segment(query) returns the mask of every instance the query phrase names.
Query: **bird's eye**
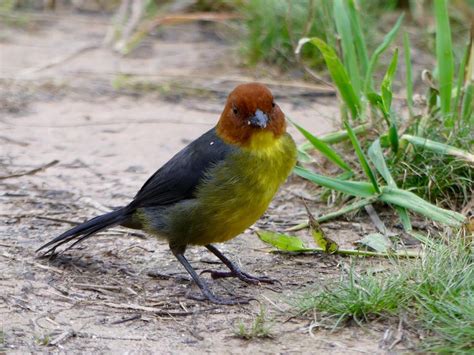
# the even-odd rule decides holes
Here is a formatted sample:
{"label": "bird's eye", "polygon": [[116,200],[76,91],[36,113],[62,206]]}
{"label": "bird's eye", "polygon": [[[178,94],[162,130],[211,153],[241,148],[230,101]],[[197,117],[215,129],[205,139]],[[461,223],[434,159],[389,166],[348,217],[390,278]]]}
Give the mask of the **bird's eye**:
{"label": "bird's eye", "polygon": [[272,101],[272,108],[275,108],[276,105],[274,101]]}
{"label": "bird's eye", "polygon": [[232,110],[234,114],[234,115],[238,115],[239,112],[236,106],[233,106]]}

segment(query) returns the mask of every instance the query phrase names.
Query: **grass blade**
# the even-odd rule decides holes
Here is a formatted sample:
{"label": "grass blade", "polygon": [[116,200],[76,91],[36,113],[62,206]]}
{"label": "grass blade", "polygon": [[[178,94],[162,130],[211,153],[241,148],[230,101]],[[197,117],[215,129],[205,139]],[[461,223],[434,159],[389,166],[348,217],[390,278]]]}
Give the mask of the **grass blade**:
{"label": "grass blade", "polygon": [[355,0],[349,0],[347,3],[348,9],[348,13],[350,20],[351,24],[351,28],[354,36],[354,43],[357,53],[359,61],[362,76],[364,79],[367,72],[369,59],[368,58],[367,48],[365,40],[365,36],[363,35],[362,28],[360,24],[359,11],[356,7]]}
{"label": "grass blade", "polygon": [[463,101],[461,117],[462,117],[462,121],[467,123],[468,124],[472,125],[473,123],[473,114],[473,106],[474,86],[470,83],[465,90]]}
{"label": "grass blade", "polygon": [[321,223],[337,217],[342,215],[359,209],[365,206],[374,203],[377,199],[376,195],[375,197],[373,196],[374,197],[365,198],[345,206],[338,210],[334,212],[328,213],[324,215],[317,218],[315,219],[320,223]]}
{"label": "grass blade", "polygon": [[[372,196],[374,197],[365,198],[357,201],[345,206],[338,210],[333,212],[328,213],[322,216],[315,218],[317,222],[322,223],[345,214],[359,209],[365,206],[373,203],[377,200],[377,196]],[[309,222],[304,222],[299,224],[288,228],[284,231],[295,231],[303,229],[309,226]]]}
{"label": "grass blade", "polygon": [[411,220],[409,216],[408,212],[405,208],[398,206],[393,206],[399,216],[402,223],[403,227],[406,232],[411,232],[413,228],[412,227]]}
{"label": "grass blade", "polygon": [[434,0],[434,4],[436,23],[436,51],[439,81],[439,87],[441,111],[445,116],[449,114],[451,109],[452,85],[454,72],[453,55],[449,17],[446,0]]}
{"label": "grass blade", "polygon": [[[391,174],[386,163],[380,143],[379,138],[373,142],[368,151],[368,155],[377,170],[387,183],[391,187],[397,188],[396,183]],[[407,232],[412,230],[411,220],[406,209],[398,206],[394,206],[394,207],[398,214],[404,228]]]}
{"label": "grass blade", "polygon": [[397,68],[398,58],[398,47],[395,51],[389,66],[385,75],[383,79],[381,87],[382,99],[386,112],[391,112],[391,106],[393,94],[392,93],[392,80]]}
{"label": "grass blade", "polygon": [[371,104],[374,107],[380,109],[383,115],[383,117],[386,121],[388,126],[389,125],[390,125],[389,113],[385,110],[385,105],[384,107],[382,96],[374,92],[368,92],[366,96],[368,100]]}
{"label": "grass blade", "polygon": [[403,40],[404,46],[404,53],[406,73],[406,95],[407,103],[410,115],[410,116],[414,116],[413,108],[414,104],[413,99],[413,78],[411,58],[411,54],[410,43],[409,38],[407,33],[405,31]]}
{"label": "grass blade", "polygon": [[393,250],[393,246],[389,238],[385,234],[377,233],[372,233],[367,235],[357,242],[358,246],[361,246],[370,250],[373,250],[377,252],[382,252],[386,253]]}
{"label": "grass blade", "polygon": [[364,84],[364,91],[367,95],[367,93],[373,91],[372,85],[372,81],[373,73],[378,62],[380,55],[387,49],[390,44],[394,39],[398,31],[403,20],[404,15],[402,14],[398,19],[396,23],[389,33],[385,36],[382,42],[376,49],[370,59],[368,69],[365,77]]}
{"label": "grass blade", "polygon": [[398,49],[396,49],[381,85],[382,101],[387,115],[390,122],[389,130],[388,134],[393,153],[397,153],[399,145],[398,138],[398,131],[396,125],[395,119],[391,109],[392,97],[393,97],[392,90],[392,81],[397,68],[398,58]]}
{"label": "grass blade", "polygon": [[350,139],[361,164],[363,170],[371,182],[373,186],[376,193],[380,193],[380,190],[374,174],[373,173],[363,152],[359,142],[349,123],[346,121],[344,121],[344,125],[348,133]]}
{"label": "grass blade", "polygon": [[357,61],[356,50],[355,52],[354,41],[352,34],[351,22],[347,13],[345,4],[347,0],[333,0],[334,8],[333,10],[337,31],[341,39],[341,43],[343,59],[344,64],[352,83],[356,95],[360,95],[361,89],[361,79]]}
{"label": "grass blade", "polygon": [[468,152],[458,148],[438,142],[430,140],[425,138],[404,134],[401,138],[418,147],[424,148],[439,154],[453,156],[464,160],[471,163],[474,163],[474,155]]}
{"label": "grass blade", "polygon": [[467,68],[465,69],[464,88],[464,95],[461,114],[462,122],[472,127],[474,117],[472,116],[473,110],[473,103],[474,89],[473,85],[474,79],[474,43],[473,45],[474,28],[472,28],[469,46],[469,52],[467,62]]}
{"label": "grass blade", "polygon": [[[346,130],[339,130],[341,131],[332,132],[319,137],[319,141],[320,140],[330,145],[334,144],[339,143],[348,139],[348,134]],[[366,123],[353,128],[354,133],[358,135],[367,133],[371,127],[371,124]],[[308,149],[313,148],[313,146],[309,141],[300,145],[299,148],[305,151]]]}
{"label": "grass blade", "polygon": [[455,95],[455,97],[453,105],[453,111],[457,111],[459,107],[459,103],[461,102],[461,99],[463,91],[463,86],[465,78],[464,77],[466,66],[468,62],[469,58],[470,48],[472,45],[472,43],[469,44],[471,45],[466,48],[459,66],[457,81]]}
{"label": "grass blade", "polygon": [[303,147],[298,147],[297,150],[297,158],[298,162],[304,163],[308,163],[313,162],[313,158],[306,152],[307,151],[301,148]]}
{"label": "grass blade", "polygon": [[390,125],[388,133],[388,135],[392,151],[396,154],[398,151],[399,147],[398,130],[394,119],[392,115],[390,117]]}
{"label": "grass blade", "polygon": [[365,197],[371,197],[375,195],[376,191],[371,183],[365,182],[354,181],[350,181],[342,180],[324,176],[310,171],[301,167],[297,166],[294,168],[294,172],[298,175],[304,178],[324,187],[342,192],[352,196]]}
{"label": "grass blade", "polygon": [[352,170],[339,154],[328,145],[297,124],[293,121],[289,119],[289,120],[299,131],[313,146],[315,148],[331,161],[340,167],[344,170],[348,171],[352,171]]}
{"label": "grass blade", "polygon": [[315,37],[313,38],[302,38],[299,42],[296,52],[298,52],[305,43],[309,42],[317,47],[321,52],[332,79],[336,85],[339,93],[343,101],[349,109],[353,119],[357,119],[361,112],[361,102],[359,98],[356,94],[350,79],[344,67],[333,48],[329,46],[321,39]]}
{"label": "grass blade", "polygon": [[411,192],[393,187],[383,186],[381,195],[379,197],[380,200],[387,203],[405,208],[425,216],[433,220],[455,227],[459,227],[464,223],[465,219],[463,215],[456,212],[440,208],[428,202]]}
{"label": "grass blade", "polygon": [[395,182],[391,174],[385,161],[379,139],[378,139],[373,142],[368,151],[368,156],[374,165],[377,170],[387,183],[390,187],[397,187]]}

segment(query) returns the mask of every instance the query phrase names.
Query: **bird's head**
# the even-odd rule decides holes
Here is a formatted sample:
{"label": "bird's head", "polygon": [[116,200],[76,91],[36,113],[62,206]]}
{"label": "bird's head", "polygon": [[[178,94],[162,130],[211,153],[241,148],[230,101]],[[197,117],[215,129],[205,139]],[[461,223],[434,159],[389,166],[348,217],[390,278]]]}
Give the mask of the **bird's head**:
{"label": "bird's head", "polygon": [[274,140],[286,132],[286,123],[284,114],[276,103],[270,90],[262,84],[256,83],[248,83],[237,86],[229,95],[224,109],[217,125],[217,133],[226,142],[244,147],[249,147],[270,144]]}

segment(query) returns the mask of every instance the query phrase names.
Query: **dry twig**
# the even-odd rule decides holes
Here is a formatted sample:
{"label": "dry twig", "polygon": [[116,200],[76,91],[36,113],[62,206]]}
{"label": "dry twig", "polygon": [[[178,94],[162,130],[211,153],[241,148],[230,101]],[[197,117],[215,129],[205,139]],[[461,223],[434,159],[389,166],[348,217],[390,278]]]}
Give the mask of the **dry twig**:
{"label": "dry twig", "polygon": [[75,336],[75,332],[72,330],[66,330],[50,342],[49,343],[48,345],[53,346],[58,346],[59,344],[59,343],[63,342],[69,338]]}
{"label": "dry twig", "polygon": [[101,44],[87,44],[64,56],[58,57],[54,59],[47,63],[32,67],[26,69],[21,72],[19,76],[25,76],[39,72],[50,68],[64,63],[75,58],[80,55],[92,50],[99,48]]}
{"label": "dry twig", "polygon": [[0,180],[2,180],[19,177],[29,175],[33,175],[39,172],[41,172],[52,166],[53,166],[59,163],[59,160],[54,160],[44,165],[39,167],[23,173],[19,173],[5,176],[0,176]]}
{"label": "dry twig", "polygon": [[133,321],[139,319],[141,319],[141,314],[137,314],[130,317],[124,318],[113,322],[110,324],[118,325],[116,324],[121,324],[127,322]]}
{"label": "dry twig", "polygon": [[153,313],[153,314],[161,316],[187,316],[193,314],[193,312],[175,312],[157,308],[137,305],[131,304],[127,304],[121,303],[121,304],[109,302],[94,302],[88,301],[87,303],[100,305],[103,306],[120,309],[126,309],[139,310]]}

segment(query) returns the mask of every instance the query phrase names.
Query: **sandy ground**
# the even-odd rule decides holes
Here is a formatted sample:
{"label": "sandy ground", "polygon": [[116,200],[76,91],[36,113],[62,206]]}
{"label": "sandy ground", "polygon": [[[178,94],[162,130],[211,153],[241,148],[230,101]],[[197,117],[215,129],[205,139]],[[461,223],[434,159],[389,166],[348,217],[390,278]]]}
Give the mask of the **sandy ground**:
{"label": "sandy ground", "polygon": [[[219,36],[220,27],[196,24],[171,27],[159,31],[153,40],[148,40],[130,57],[121,57],[106,48],[95,48],[50,67],[45,66],[82,48],[100,43],[108,26],[107,18],[93,15],[64,14],[37,18],[26,28],[1,27],[0,56],[0,349],[9,353],[45,352],[168,353],[385,353],[393,339],[385,337],[394,325],[382,324],[365,328],[354,326],[332,332],[317,328],[309,332],[312,316],[293,317],[290,305],[302,291],[321,285],[327,277],[337,277],[351,260],[335,256],[271,254],[252,232],[256,228],[281,230],[305,218],[300,196],[311,197],[304,183],[292,177],[276,198],[268,212],[257,225],[238,238],[220,247],[229,257],[239,262],[246,271],[279,279],[282,285],[262,286],[246,285],[236,280],[208,280],[216,294],[250,296],[256,299],[246,306],[219,306],[191,300],[185,295],[198,292],[163,242],[120,228],[110,230],[51,261],[36,258],[34,249],[73,224],[128,202],[148,176],[182,147],[211,127],[216,122],[228,92],[235,85],[250,78],[268,81],[269,76],[259,78],[258,73],[239,68],[235,59],[235,48]],[[338,111],[334,98],[319,94],[303,83],[271,85],[284,112],[316,134],[333,130]],[[244,340],[234,336],[239,323],[251,324],[261,307],[265,309],[273,338]],[[339,221],[326,224],[328,235],[347,246],[371,229],[368,224]],[[191,248],[186,254],[198,271],[220,268],[215,258],[201,248]],[[130,85],[124,74],[134,74],[134,78],[153,83],[152,87]],[[52,166],[33,174],[4,179],[12,174],[26,172],[52,162]]]}

